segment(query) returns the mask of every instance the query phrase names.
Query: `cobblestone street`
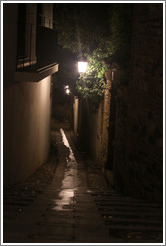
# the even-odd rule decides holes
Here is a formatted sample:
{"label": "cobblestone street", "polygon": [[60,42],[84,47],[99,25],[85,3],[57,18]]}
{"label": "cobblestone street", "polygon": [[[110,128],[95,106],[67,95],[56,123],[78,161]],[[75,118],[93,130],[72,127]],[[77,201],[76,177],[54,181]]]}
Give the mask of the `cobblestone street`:
{"label": "cobblestone street", "polygon": [[[81,154],[77,150],[72,139],[72,132],[68,129],[64,129],[61,128],[51,132],[56,141],[59,162],[55,157],[45,171],[49,177],[48,182],[42,184],[41,180],[37,183],[32,179],[28,182],[5,188],[4,193],[4,243],[101,243],[162,243],[162,224],[163,220],[162,209],[162,204],[152,203],[142,200],[138,200],[134,198],[123,196],[116,191],[108,187],[99,167],[94,162],[83,160]],[[49,172],[53,172],[51,176]]]}

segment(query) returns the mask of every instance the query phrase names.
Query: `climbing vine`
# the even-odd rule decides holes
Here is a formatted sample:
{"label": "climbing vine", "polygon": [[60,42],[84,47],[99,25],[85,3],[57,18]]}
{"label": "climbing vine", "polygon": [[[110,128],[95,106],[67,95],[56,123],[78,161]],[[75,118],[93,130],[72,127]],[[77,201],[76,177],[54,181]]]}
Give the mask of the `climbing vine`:
{"label": "climbing vine", "polygon": [[79,95],[84,98],[88,98],[93,101],[98,102],[102,98],[104,90],[106,86],[106,83],[104,75],[106,68],[107,67],[103,64],[102,59],[103,54],[101,55],[99,51],[100,50],[95,50],[91,56],[87,56],[88,65],[86,73],[80,76],[76,83],[76,89]]}
{"label": "climbing vine", "polygon": [[[104,90],[106,87],[106,83],[104,75],[107,68],[106,66],[107,65],[114,61],[110,59],[115,59],[115,61],[123,67],[127,66],[127,60],[129,52],[130,45],[131,25],[131,21],[132,9],[131,5],[126,5],[118,4],[120,5],[115,4],[110,7],[109,12],[110,14],[108,20],[107,38],[106,36],[101,37],[100,42],[97,49],[92,52],[92,54],[86,55],[88,63],[88,69],[84,76],[80,76],[76,83],[76,89],[79,95],[84,98],[88,98],[92,101],[99,102],[102,98],[104,94]],[[107,61],[106,63],[103,61]]]}
{"label": "climbing vine", "polygon": [[[111,60],[109,60],[111,56],[119,52],[118,56],[114,57],[118,64],[122,65],[126,65],[129,52],[132,17],[132,4],[101,4],[99,9],[99,5],[78,5],[75,4],[71,5],[57,5],[57,27],[59,44],[63,46],[64,49],[69,49],[79,57],[80,53],[87,58],[88,64],[87,72],[79,77],[76,83],[76,91],[79,96],[90,99],[93,102],[98,102],[102,99],[106,85],[106,80],[104,75],[107,67],[106,66],[110,64]],[[107,62],[103,62],[106,60],[107,58]]]}

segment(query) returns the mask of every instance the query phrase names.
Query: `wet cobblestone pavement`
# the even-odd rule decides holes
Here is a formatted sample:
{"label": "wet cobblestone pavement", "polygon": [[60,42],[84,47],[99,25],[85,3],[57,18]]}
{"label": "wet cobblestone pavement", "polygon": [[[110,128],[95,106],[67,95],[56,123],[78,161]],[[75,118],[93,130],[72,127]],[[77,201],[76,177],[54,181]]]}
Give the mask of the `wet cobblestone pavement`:
{"label": "wet cobblestone pavement", "polygon": [[39,180],[32,177],[31,182],[11,187],[4,190],[4,243],[100,243],[162,243],[162,204],[158,204],[123,196],[114,190],[108,189],[106,182],[100,171],[100,168],[93,163],[89,161],[84,162],[80,157],[75,147],[71,138],[72,134],[69,130],[65,131],[62,129],[52,132],[57,144],[59,160],[59,165],[51,166],[47,173],[52,172],[54,176],[48,175],[47,181],[35,183],[34,179]]}

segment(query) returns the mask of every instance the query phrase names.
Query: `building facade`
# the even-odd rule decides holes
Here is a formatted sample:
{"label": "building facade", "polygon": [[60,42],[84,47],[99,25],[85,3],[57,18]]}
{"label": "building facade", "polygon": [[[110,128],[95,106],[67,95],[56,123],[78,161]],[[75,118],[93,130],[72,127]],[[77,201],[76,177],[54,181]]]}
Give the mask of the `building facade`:
{"label": "building facade", "polygon": [[[4,59],[3,64],[3,138],[3,162],[4,184],[10,184],[19,182],[24,180],[34,172],[38,167],[46,162],[49,154],[50,140],[51,97],[51,86],[52,74],[58,71],[58,66],[55,56],[49,57],[49,53],[55,53],[51,49],[55,47],[49,44],[47,39],[43,41],[40,35],[42,27],[43,32],[49,33],[50,36],[55,37],[55,33],[53,29],[53,4],[46,4],[26,3],[22,4],[14,3],[3,3],[3,55]],[[43,54],[41,54],[42,41],[48,46],[43,48]]]}

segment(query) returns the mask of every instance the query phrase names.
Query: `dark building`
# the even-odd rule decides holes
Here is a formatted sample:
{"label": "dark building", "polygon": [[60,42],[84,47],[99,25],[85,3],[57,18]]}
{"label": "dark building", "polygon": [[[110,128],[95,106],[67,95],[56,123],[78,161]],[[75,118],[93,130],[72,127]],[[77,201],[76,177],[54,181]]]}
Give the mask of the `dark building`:
{"label": "dark building", "polygon": [[4,126],[4,184],[19,182],[23,180],[27,177],[42,164],[46,162],[49,154],[50,136],[51,97],[51,86],[52,74],[58,71],[58,66],[55,55],[56,41],[54,44],[51,40],[55,38],[53,15],[53,4],[19,3],[3,3],[3,29],[4,33],[3,37],[4,51],[3,49],[4,62],[3,66],[4,84],[3,88],[4,112],[3,124]]}

